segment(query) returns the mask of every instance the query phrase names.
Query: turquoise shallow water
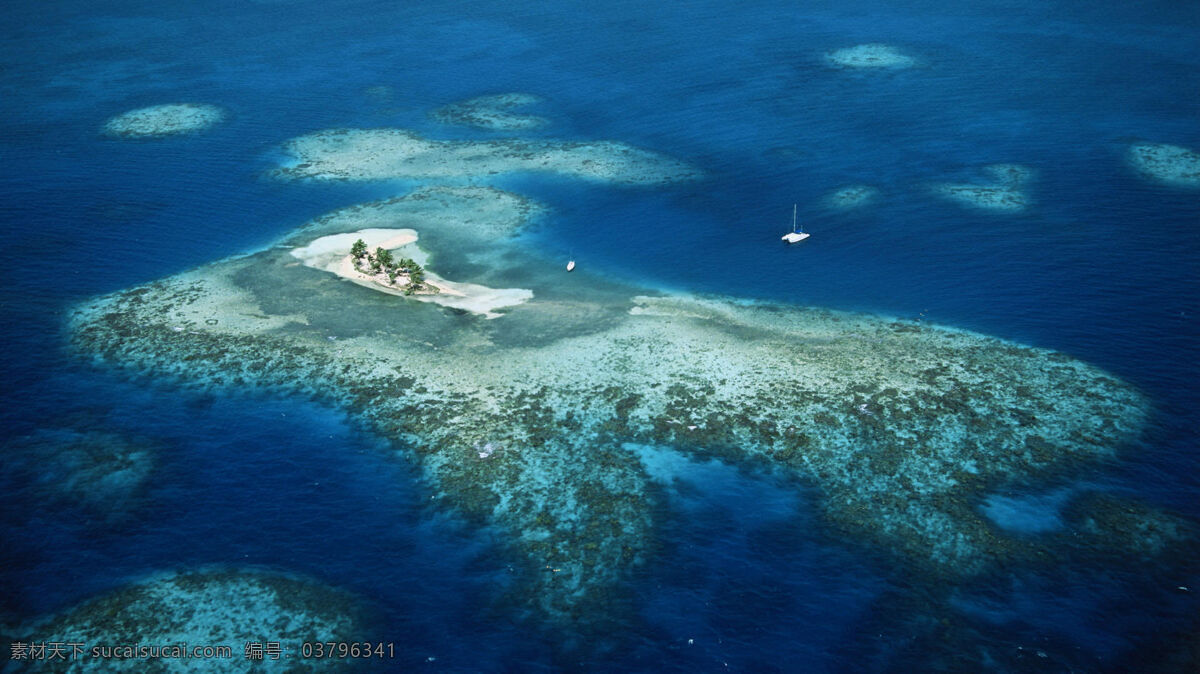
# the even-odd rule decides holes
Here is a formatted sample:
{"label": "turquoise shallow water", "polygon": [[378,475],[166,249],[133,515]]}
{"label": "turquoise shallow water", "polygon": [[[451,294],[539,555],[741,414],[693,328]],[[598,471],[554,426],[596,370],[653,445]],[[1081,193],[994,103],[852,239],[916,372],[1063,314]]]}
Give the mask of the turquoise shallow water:
{"label": "turquoise shallow water", "polygon": [[[456,522],[429,501],[405,464],[392,460],[339,413],[304,402],[239,395],[198,398],[161,382],[119,380],[76,363],[59,348],[63,313],[70,303],[266,245],[293,227],[334,208],[398,193],[408,185],[284,184],[264,178],[287,138],[335,126],[399,126],[438,138],[490,138],[497,133],[439,126],[428,112],[455,100],[504,91],[532,92],[545,100],[532,110],[552,121],[533,136],[619,140],[687,160],[707,171],[708,180],[667,189],[613,188],[527,175],[502,177],[494,184],[533,196],[554,209],[548,225],[523,237],[531,248],[646,284],[931,320],[1067,352],[1112,371],[1146,391],[1158,410],[1146,440],[1113,466],[1074,479],[1194,516],[1200,515],[1194,429],[1199,421],[1200,195],[1144,181],[1122,162],[1126,144],[1144,139],[1200,148],[1200,49],[1194,41],[1200,18],[1190,4],[984,3],[967,8],[931,2],[883,10],[871,3],[718,4],[649,8],[640,4],[440,3],[406,7],[364,0],[345,3],[106,3],[19,4],[0,34],[1,187],[7,207],[0,217],[3,433],[12,441],[42,428],[112,429],[154,439],[163,449],[159,472],[136,518],[97,534],[93,513],[46,501],[27,466],[5,478],[2,611],[22,619],[68,605],[149,571],[207,564],[247,564],[297,571],[359,591],[381,605],[381,633],[407,648],[404,663],[454,671],[563,669],[549,645],[484,610],[491,592],[506,585],[507,563],[487,533]],[[663,484],[666,530],[659,554],[635,579],[636,611],[654,630],[611,635],[622,650],[586,665],[614,671],[723,670],[898,671],[931,663],[906,637],[922,620],[921,590],[855,541],[830,540],[814,513],[814,495],[770,477],[683,462]],[[1076,559],[962,590],[953,619],[990,643],[1069,654],[1076,669],[1113,672],[1142,662],[1160,635],[1187,628],[1197,602],[1172,587],[1198,584],[1192,571],[1169,566],[1134,571]],[[185,100],[221,105],[230,119],[203,135],[154,141],[112,140],[98,134],[105,119],[137,106]],[[929,195],[928,183],[972,181],[993,163],[1020,163],[1035,170],[1029,210],[1015,215],[972,211]],[[1020,536],[1054,523],[1056,484],[1021,487],[980,508]],[[864,42],[888,42],[919,57],[921,68],[883,73],[830,70],[820,54]],[[876,186],[880,197],[866,209],[841,214],[820,206],[828,192],[853,182]],[[794,202],[814,237],[799,248],[777,246]]]}

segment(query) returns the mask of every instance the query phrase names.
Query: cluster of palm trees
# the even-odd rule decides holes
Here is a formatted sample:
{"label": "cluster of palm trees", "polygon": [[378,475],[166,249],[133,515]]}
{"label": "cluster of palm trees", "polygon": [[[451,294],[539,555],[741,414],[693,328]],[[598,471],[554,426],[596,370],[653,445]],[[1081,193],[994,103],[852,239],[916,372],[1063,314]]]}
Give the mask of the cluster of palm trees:
{"label": "cluster of palm trees", "polygon": [[374,252],[370,253],[367,244],[360,238],[353,245],[350,251],[355,268],[360,272],[373,274],[386,273],[390,283],[395,284],[397,277],[405,273],[408,277],[408,282],[403,289],[404,294],[409,295],[424,288],[424,271],[421,266],[411,259],[407,258],[396,259],[390,251],[378,246]]}

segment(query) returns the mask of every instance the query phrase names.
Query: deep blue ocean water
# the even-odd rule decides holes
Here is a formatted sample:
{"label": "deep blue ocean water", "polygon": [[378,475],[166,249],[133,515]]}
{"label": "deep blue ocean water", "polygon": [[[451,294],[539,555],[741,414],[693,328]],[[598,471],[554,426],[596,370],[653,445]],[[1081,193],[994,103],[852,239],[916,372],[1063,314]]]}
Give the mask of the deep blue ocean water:
{"label": "deep blue ocean water", "polygon": [[[510,91],[537,93],[550,124],[533,136],[624,141],[689,161],[707,171],[706,181],[667,188],[616,188],[528,175],[506,176],[495,183],[533,196],[555,209],[549,225],[527,236],[527,244],[645,284],[917,318],[1064,351],[1136,383],[1157,405],[1145,443],[1081,480],[1196,518],[1200,491],[1200,192],[1149,183],[1124,164],[1124,148],[1139,139],[1200,149],[1200,7],[1194,3],[924,2],[886,8],[870,2],[633,3],[329,2],[90,3],[10,3],[0,35],[0,403],[0,431],[7,441],[65,423],[150,437],[164,448],[157,477],[136,520],[98,529],[78,508],[48,504],[15,473],[4,477],[0,585],[7,619],[25,620],[158,570],[226,563],[305,573],[374,598],[382,613],[380,634],[405,647],[404,664],[444,671],[540,671],[558,668],[549,643],[486,611],[488,596],[506,582],[507,564],[487,532],[472,529],[430,504],[412,470],[334,409],[246,393],[207,397],[86,367],[62,350],[62,316],[72,303],[266,245],[304,221],[338,207],[398,193],[400,186],[287,184],[264,179],[287,138],[328,127],[402,126],[436,138],[487,138],[497,134],[437,125],[428,111],[463,98]],[[801,488],[714,464],[669,461],[663,551],[635,580],[646,633],[619,635],[622,647],[586,667],[611,671],[849,671],[895,669],[921,660],[902,644],[902,608],[921,602],[869,549],[822,534],[813,497]],[[1197,595],[1171,594],[1169,585],[1200,585],[1197,569],[1149,569],[1143,574],[1050,568],[962,592],[958,614],[1014,647],[1052,643],[1092,672],[1127,665],[1161,633],[1196,627]],[[107,118],[138,106],[181,101],[220,104],[231,117],[205,134],[151,141],[113,140],[98,133]],[[1030,209],[1014,214],[973,211],[929,195],[928,183],[970,181],[995,162],[1034,168]],[[843,72],[823,63],[825,51],[883,41],[918,57],[922,67],[894,72]],[[1020,529],[1056,501],[1032,485],[998,507]],[[881,190],[874,205],[841,214],[820,205],[831,190],[859,182]],[[794,202],[813,238],[800,247],[779,246]]]}

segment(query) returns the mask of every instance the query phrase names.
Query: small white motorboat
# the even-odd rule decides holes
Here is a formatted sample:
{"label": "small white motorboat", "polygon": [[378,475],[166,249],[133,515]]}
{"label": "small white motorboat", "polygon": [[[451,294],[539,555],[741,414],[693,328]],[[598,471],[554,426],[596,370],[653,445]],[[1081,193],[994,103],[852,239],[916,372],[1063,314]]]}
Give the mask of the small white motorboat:
{"label": "small white motorboat", "polygon": [[803,232],[801,227],[798,231],[797,229],[796,210],[796,206],[794,203],[793,212],[793,231],[781,237],[782,240],[790,244],[799,242],[809,238],[810,234]]}
{"label": "small white motorboat", "polygon": [[570,272],[574,270],[576,264],[574,260],[570,260],[567,264],[566,267],[566,271]]}

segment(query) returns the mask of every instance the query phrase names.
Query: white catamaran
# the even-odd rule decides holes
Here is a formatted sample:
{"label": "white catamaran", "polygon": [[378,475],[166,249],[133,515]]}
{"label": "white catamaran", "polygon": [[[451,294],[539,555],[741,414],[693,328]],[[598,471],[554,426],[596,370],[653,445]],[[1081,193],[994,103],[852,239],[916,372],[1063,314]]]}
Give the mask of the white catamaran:
{"label": "white catamaran", "polygon": [[781,237],[782,240],[790,244],[802,241],[811,235],[802,231],[802,227],[798,232],[797,228],[796,211],[796,206],[794,203],[793,210],[793,231]]}

